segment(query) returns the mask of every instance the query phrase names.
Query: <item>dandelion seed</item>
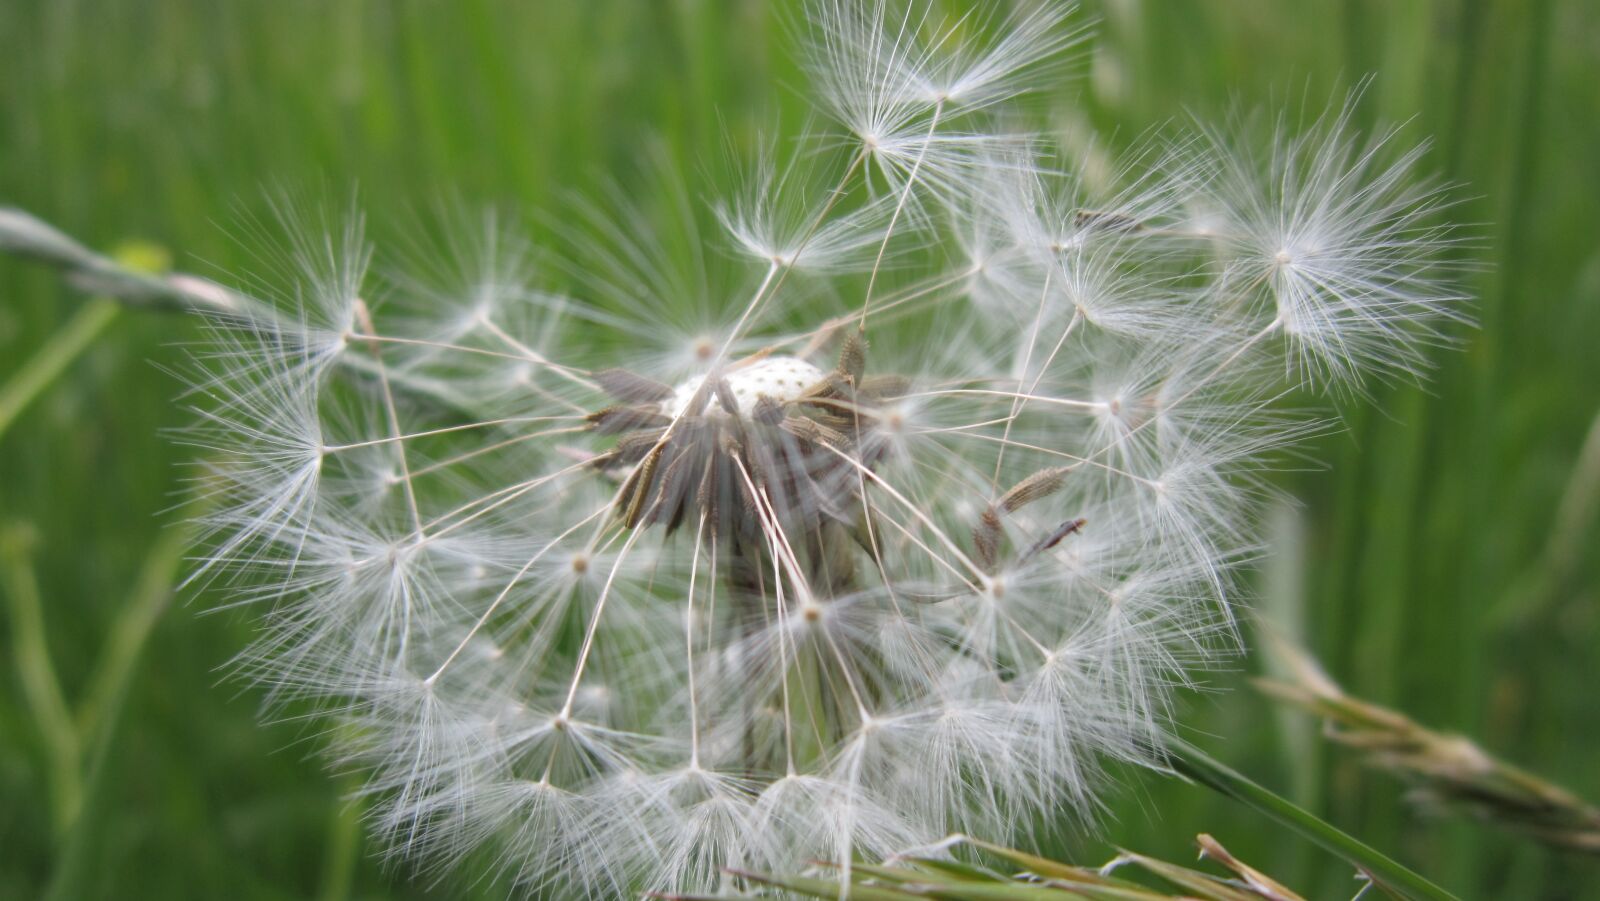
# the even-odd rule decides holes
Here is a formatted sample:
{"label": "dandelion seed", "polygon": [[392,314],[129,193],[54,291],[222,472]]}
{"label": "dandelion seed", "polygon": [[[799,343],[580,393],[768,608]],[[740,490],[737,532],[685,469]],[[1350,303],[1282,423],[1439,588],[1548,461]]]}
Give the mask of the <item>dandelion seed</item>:
{"label": "dandelion seed", "polygon": [[1233,281],[1254,287],[1273,313],[1268,327],[1281,331],[1295,348],[1302,371],[1346,382],[1365,372],[1387,375],[1414,373],[1428,365],[1422,348],[1446,340],[1440,326],[1462,319],[1462,296],[1455,284],[1461,265],[1446,254],[1460,242],[1437,217],[1450,204],[1440,188],[1415,174],[1425,146],[1397,151],[1392,131],[1362,143],[1350,132],[1351,99],[1296,135],[1278,125],[1266,156],[1213,133],[1212,144],[1221,172],[1212,182],[1212,202],[1225,218],[1221,233],[1232,246]]}

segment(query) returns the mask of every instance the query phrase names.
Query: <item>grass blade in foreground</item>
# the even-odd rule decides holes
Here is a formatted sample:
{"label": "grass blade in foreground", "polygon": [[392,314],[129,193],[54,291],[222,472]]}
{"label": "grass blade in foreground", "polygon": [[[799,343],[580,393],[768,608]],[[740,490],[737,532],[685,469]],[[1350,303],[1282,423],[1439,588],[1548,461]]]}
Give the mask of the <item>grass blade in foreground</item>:
{"label": "grass blade in foreground", "polygon": [[[1084,898],[1106,901],[1303,901],[1305,897],[1234,857],[1213,837],[1202,834],[1195,839],[1202,858],[1214,861],[1230,872],[1224,876],[1125,851],[1100,868],[1072,865],[958,835],[935,846],[940,851],[966,844],[1013,867],[1009,874],[936,857],[899,856],[882,865],[855,864],[844,878],[809,876],[774,876],[734,871],[729,873],[749,882],[815,898],[867,901],[901,901],[908,898],[936,898],[951,901],[1043,901],[1050,899]],[[1138,870],[1157,886],[1121,877],[1122,870]],[[712,896],[664,895],[676,901],[708,901]]]}
{"label": "grass blade in foreground", "polygon": [[1218,761],[1194,746],[1182,741],[1173,743],[1169,764],[1178,774],[1250,807],[1354,865],[1380,886],[1412,901],[1441,901],[1455,897],[1429,880]]}

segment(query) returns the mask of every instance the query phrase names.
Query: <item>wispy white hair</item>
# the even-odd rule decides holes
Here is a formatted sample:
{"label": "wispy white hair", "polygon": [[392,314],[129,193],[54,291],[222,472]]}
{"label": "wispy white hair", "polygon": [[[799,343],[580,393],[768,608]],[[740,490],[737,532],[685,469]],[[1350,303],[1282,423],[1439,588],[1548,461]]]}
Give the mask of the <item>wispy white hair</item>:
{"label": "wispy white hair", "polygon": [[577,202],[566,218],[568,255],[550,268],[498,216],[447,216],[440,250],[420,242],[380,255],[354,226],[325,240],[290,221],[288,290],[276,293],[279,323],[223,322],[196,356],[194,441],[214,458],[207,576],[262,612],[262,638],[239,662],[278,702],[306,698],[325,710],[333,756],[367,775],[373,824],[396,853],[447,863],[488,859],[516,890],[612,897],[637,890],[716,891],[732,869],[781,870],[881,856],[964,830],[998,841],[1025,838],[1034,823],[1092,819],[1106,763],[1159,761],[1173,690],[1231,645],[1235,578],[1258,544],[1264,469],[1318,424],[1276,405],[1285,369],[1308,380],[1415,371],[1462,307],[1447,274],[1451,234],[1433,221],[1443,196],[1413,180],[1419,152],[1383,155],[1399,138],[1360,142],[1340,111],[1296,135],[1280,128],[1259,154],[1225,131],[1154,139],[1090,192],[1050,141],[999,125],[1011,101],[1052,85],[1077,34],[1059,2],[991,20],[942,21],[924,3],[818,1],[809,7],[810,71],[822,110],[846,130],[808,157],[759,152],[740,188],[711,202],[729,252],[706,254],[692,207],[663,234],[619,196]]}

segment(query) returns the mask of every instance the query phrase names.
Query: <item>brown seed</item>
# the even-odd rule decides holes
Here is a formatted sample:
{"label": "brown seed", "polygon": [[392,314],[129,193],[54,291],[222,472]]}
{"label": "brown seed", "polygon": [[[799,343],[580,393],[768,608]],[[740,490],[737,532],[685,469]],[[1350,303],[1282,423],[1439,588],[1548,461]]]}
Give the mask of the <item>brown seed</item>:
{"label": "brown seed", "polygon": [[1064,522],[1054,530],[1039,540],[1018,558],[1018,565],[1024,564],[1039,554],[1054,547],[1067,537],[1080,531],[1088,521],[1082,517]]}
{"label": "brown seed", "polygon": [[999,545],[1003,536],[1002,524],[998,513],[994,506],[990,506],[980,515],[979,524],[973,528],[973,541],[980,562],[987,571],[993,571],[997,565]]}
{"label": "brown seed", "polygon": [[847,337],[841,349],[837,371],[842,375],[848,378],[851,385],[860,385],[864,374],[866,365],[866,345],[859,332],[852,332]]}
{"label": "brown seed", "polygon": [[650,494],[650,487],[661,457],[661,451],[658,447],[656,451],[649,453],[630,479],[619,498],[619,502],[626,498],[626,504],[622,508],[624,524],[629,528],[636,528],[642,520],[646,511],[644,505]]}
{"label": "brown seed", "polygon": [[740,415],[741,407],[738,400],[725,377],[718,376],[713,379],[713,389],[720,406],[724,412],[731,416]]}
{"label": "brown seed", "polygon": [[635,462],[641,459],[655,447],[665,435],[665,430],[660,429],[633,432],[623,435],[612,452],[619,462]]}
{"label": "brown seed", "polygon": [[751,420],[759,424],[769,426],[776,425],[784,420],[783,404],[764,394],[759,396],[752,411]]}
{"label": "brown seed", "polygon": [[1013,512],[1027,504],[1053,494],[1063,486],[1065,474],[1070,470],[1064,467],[1054,467],[1040,470],[1020,481],[1002,497],[997,506],[1006,512]]}

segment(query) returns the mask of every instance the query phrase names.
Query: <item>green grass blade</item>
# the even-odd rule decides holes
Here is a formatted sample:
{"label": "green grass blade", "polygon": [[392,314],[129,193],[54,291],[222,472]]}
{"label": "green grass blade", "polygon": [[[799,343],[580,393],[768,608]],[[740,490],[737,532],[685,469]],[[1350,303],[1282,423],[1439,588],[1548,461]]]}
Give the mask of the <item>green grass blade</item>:
{"label": "green grass blade", "polygon": [[4,436],[17,417],[67,369],[115,319],[119,308],[114,301],[98,299],[86,304],[0,388],[0,437]]}
{"label": "green grass blade", "polygon": [[1249,807],[1346,860],[1386,888],[1412,901],[1454,901],[1455,896],[1391,858],[1221,763],[1193,745],[1178,741],[1172,749],[1170,764],[1178,774]]}
{"label": "green grass blade", "polygon": [[31,556],[31,538],[25,527],[13,526],[0,531],[0,590],[7,596],[14,662],[24,698],[41,738],[48,762],[52,822],[58,834],[66,831],[78,809],[82,791],[79,765],[82,748],[49,650],[41,598]]}
{"label": "green grass blade", "polygon": [[[822,879],[802,877],[780,877],[730,870],[731,874],[746,880],[779,888],[808,897],[827,899],[839,899],[844,896],[844,884],[836,879]],[[904,901],[913,895],[885,887],[857,885],[850,885],[847,896],[854,901]]]}

